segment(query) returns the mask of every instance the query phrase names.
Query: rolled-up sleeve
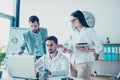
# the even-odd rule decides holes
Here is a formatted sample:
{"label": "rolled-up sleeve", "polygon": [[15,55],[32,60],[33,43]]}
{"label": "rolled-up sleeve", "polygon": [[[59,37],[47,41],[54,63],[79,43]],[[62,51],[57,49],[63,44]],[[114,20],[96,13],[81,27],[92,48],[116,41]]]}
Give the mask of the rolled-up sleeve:
{"label": "rolled-up sleeve", "polygon": [[95,53],[100,53],[98,52],[102,51],[103,47],[101,42],[97,35],[98,34],[94,31],[96,30],[91,29],[90,32],[89,36],[90,34],[90,38],[94,45],[93,48],[95,49]]}
{"label": "rolled-up sleeve", "polygon": [[20,52],[24,53],[24,51],[26,47],[26,43],[24,42],[23,42],[20,47]]}
{"label": "rolled-up sleeve", "polygon": [[23,42],[21,44],[20,48],[20,52],[24,53],[24,51],[27,46],[27,44],[25,40],[26,40],[25,37],[25,32],[23,35]]}
{"label": "rolled-up sleeve", "polygon": [[42,67],[43,65],[44,56],[42,56],[42,57],[38,59],[35,63],[35,68],[37,69]]}

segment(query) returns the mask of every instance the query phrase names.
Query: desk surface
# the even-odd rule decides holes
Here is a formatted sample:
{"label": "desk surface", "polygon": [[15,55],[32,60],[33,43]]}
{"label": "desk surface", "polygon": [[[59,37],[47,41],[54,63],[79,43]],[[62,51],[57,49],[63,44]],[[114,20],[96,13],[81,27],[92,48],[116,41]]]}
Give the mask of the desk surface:
{"label": "desk surface", "polygon": [[[0,80],[26,80],[24,79],[16,78],[12,78],[9,74],[7,70],[4,70],[2,76],[2,78]],[[58,77],[50,77],[46,80],[61,80],[61,78],[69,78],[66,76],[60,76]],[[69,77],[72,78],[74,80],[86,80],[82,78]]]}
{"label": "desk surface", "polygon": [[[13,78],[2,78],[4,79],[1,78],[0,80],[25,80],[25,79]],[[51,77],[46,80],[62,80],[60,79],[65,77],[63,77]],[[70,77],[74,80],[86,80],[84,79],[80,78]]]}
{"label": "desk surface", "polygon": [[[51,77],[46,80],[62,80],[60,79],[65,77],[63,77]],[[0,79],[1,80],[25,80],[25,79],[13,78],[7,78],[3,79]],[[78,78],[70,77],[74,80],[84,80],[86,79]]]}
{"label": "desk surface", "polygon": [[[47,79],[49,80],[61,80],[61,78],[65,78],[65,76],[60,76],[62,77],[51,77]],[[69,77],[72,78],[74,80],[86,80],[82,78],[81,78]]]}

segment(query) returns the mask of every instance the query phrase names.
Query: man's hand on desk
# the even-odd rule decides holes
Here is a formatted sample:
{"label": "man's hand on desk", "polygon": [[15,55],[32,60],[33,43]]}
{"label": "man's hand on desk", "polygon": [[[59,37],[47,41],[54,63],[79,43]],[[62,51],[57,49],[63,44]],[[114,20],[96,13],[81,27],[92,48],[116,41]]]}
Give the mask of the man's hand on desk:
{"label": "man's hand on desk", "polygon": [[48,71],[48,75],[51,75],[51,71]]}
{"label": "man's hand on desk", "polygon": [[12,53],[12,55],[20,55],[24,52],[14,52],[16,53]]}

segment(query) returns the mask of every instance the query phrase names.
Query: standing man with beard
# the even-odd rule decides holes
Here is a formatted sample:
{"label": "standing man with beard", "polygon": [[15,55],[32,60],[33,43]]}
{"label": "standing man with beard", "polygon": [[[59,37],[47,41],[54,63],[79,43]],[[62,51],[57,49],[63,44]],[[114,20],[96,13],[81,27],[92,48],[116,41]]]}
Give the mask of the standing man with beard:
{"label": "standing man with beard", "polygon": [[48,70],[47,74],[50,76],[67,76],[69,71],[68,61],[66,57],[63,55],[62,54],[62,53],[57,50],[58,42],[57,38],[54,36],[50,36],[46,38],[45,43],[46,41],[46,46],[47,54],[43,55],[40,59],[39,57],[39,61],[38,59],[35,64],[37,69],[41,68],[42,66],[43,69],[47,69]]}
{"label": "standing man with beard", "polygon": [[47,29],[45,28],[40,27],[40,25],[39,18],[37,16],[33,15],[29,17],[29,22],[30,30],[29,30],[23,34],[24,41],[23,42],[20,48],[20,51],[16,54],[23,54],[25,49],[27,49],[29,55],[34,55],[36,58],[37,60],[39,58],[46,53],[45,42],[45,40],[48,35]]}

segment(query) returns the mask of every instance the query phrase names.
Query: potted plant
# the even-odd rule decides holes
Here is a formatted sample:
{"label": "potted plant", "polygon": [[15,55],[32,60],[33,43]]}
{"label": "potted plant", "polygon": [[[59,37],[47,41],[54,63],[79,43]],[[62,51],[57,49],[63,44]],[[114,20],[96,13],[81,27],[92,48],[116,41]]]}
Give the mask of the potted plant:
{"label": "potted plant", "polygon": [[2,50],[7,46],[3,46],[1,47],[0,48],[0,67],[1,69],[1,66],[5,65],[1,63],[3,62],[6,55],[5,51]]}

